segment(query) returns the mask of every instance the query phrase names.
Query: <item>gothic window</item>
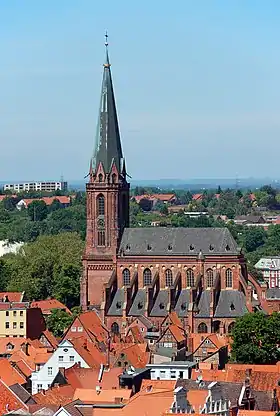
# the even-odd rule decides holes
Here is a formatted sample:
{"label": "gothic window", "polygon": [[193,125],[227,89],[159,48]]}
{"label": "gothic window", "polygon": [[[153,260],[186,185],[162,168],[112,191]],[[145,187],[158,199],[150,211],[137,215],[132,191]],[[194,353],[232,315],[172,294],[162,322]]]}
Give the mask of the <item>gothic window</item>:
{"label": "gothic window", "polygon": [[126,286],[130,285],[130,272],[128,268],[125,268],[122,273],[123,279],[123,285]]}
{"label": "gothic window", "polygon": [[114,174],[112,174],[112,183],[115,184],[117,183],[117,176],[114,172]]}
{"label": "gothic window", "polygon": [[148,268],[146,268],[143,273],[143,278],[144,286],[151,285],[152,283],[152,273],[150,269]]}
{"label": "gothic window", "polygon": [[166,269],[165,273],[166,285],[168,287],[172,286],[173,284],[173,278],[172,271],[170,269]]}
{"label": "gothic window", "polygon": [[97,201],[97,213],[98,217],[100,215],[104,215],[105,213],[105,200],[104,195],[100,194],[99,196],[98,194]]}
{"label": "gothic window", "polygon": [[208,331],[207,325],[203,322],[199,324],[198,327],[198,333],[207,333]]}
{"label": "gothic window", "polygon": [[233,285],[233,275],[232,270],[228,268],[226,271],[226,286],[227,288],[231,288]]}
{"label": "gothic window", "polygon": [[103,181],[103,175],[100,173],[98,176],[98,181],[101,182]]}
{"label": "gothic window", "polygon": [[119,326],[115,321],[111,326],[111,332],[114,334],[119,334]]}
{"label": "gothic window", "polygon": [[189,268],[186,273],[187,281],[187,287],[193,287],[194,285],[194,274],[193,270]]}
{"label": "gothic window", "polygon": [[213,271],[212,269],[208,269],[206,272],[207,281],[206,284],[207,282],[207,287],[213,287],[214,283],[214,276]]}
{"label": "gothic window", "polygon": [[98,246],[105,246],[105,231],[103,230],[99,230],[97,234],[98,234],[98,243],[97,241]]}

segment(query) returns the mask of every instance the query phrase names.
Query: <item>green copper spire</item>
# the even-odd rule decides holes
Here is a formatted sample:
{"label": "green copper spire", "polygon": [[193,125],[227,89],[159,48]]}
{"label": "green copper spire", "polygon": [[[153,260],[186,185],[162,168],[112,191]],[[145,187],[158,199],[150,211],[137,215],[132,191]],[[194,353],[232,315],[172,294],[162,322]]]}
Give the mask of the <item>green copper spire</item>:
{"label": "green copper spire", "polygon": [[111,72],[111,68],[108,51],[107,32],[105,36],[106,56],[104,66],[101,95],[101,99],[98,120],[94,153],[92,160],[92,168],[94,172],[98,167],[99,163],[101,162],[106,173],[109,173],[113,163],[115,163],[119,173],[121,173],[123,156],[122,155],[122,151],[119,131],[118,120],[115,101],[113,87]]}

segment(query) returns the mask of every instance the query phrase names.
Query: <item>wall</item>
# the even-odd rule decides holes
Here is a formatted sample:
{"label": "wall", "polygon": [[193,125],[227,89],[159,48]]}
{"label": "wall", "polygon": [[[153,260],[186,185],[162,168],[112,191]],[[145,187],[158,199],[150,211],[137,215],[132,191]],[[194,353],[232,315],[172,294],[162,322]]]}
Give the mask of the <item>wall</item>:
{"label": "wall", "polygon": [[151,380],[177,380],[178,378],[189,379],[190,370],[184,366],[181,367],[177,366],[172,367],[162,365],[163,366],[148,366],[146,367],[151,368]]}

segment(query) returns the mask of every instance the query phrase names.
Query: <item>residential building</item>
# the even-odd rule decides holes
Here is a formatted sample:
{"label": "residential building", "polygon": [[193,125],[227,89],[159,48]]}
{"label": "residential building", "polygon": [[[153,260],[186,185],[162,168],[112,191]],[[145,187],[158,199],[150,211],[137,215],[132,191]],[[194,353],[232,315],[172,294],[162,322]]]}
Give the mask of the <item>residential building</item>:
{"label": "residential building", "polygon": [[48,206],[50,206],[54,201],[58,201],[59,202],[61,207],[64,208],[70,206],[71,202],[71,198],[68,196],[54,196],[52,197],[45,197],[37,198],[21,199],[16,205],[17,209],[20,210],[28,208],[28,207],[32,202],[37,201],[43,201]]}
{"label": "residential building", "polygon": [[58,309],[63,311],[66,312],[71,315],[71,311],[66,306],[56,299],[47,299],[45,300],[35,301],[31,302],[31,307],[34,308],[40,308],[42,312],[42,314],[46,317],[50,315],[51,315],[52,311]]}
{"label": "residential building", "polygon": [[129,185],[124,156],[122,150],[112,80],[111,67],[107,51],[103,74],[101,106],[99,112],[96,145],[89,169],[89,180],[86,186],[87,198],[87,228],[86,245],[83,257],[83,275],[81,279],[81,304],[84,310],[97,308],[103,321],[113,334],[124,334],[131,318],[143,315],[157,326],[171,310],[175,310],[189,332],[212,332],[213,327],[227,333],[236,318],[253,309],[251,292],[255,284],[254,279],[248,275],[245,257],[227,228],[169,228],[165,227],[129,228]]}
{"label": "residential building", "polygon": [[269,288],[271,288],[280,287],[280,256],[274,256],[272,257],[264,257],[259,260],[255,265],[254,267],[262,273],[264,280]]}
{"label": "residential building", "polygon": [[180,378],[185,379],[191,379],[191,374],[192,368],[196,366],[196,362],[186,361],[170,361],[157,364],[153,363],[145,366],[150,369],[151,375],[151,380],[176,380]]}
{"label": "residential building", "polygon": [[41,181],[37,182],[28,182],[16,183],[4,184],[4,188],[3,186],[4,191],[10,190],[11,191],[17,192],[28,191],[48,192],[61,191],[66,191],[68,187],[68,186],[67,182],[63,181]]}
{"label": "residential building", "polygon": [[30,304],[27,302],[12,302],[2,301],[0,304],[0,337],[21,337],[33,339],[37,339],[46,328],[44,319],[40,308],[30,308]]}
{"label": "residential building", "polygon": [[81,367],[89,368],[90,365],[84,358],[80,353],[83,350],[80,347],[78,352],[73,343],[67,340],[63,340],[58,346],[56,350],[49,359],[42,367],[38,367],[32,374],[31,378],[32,384],[32,394],[36,394],[42,390],[47,390],[52,384],[59,371],[60,368],[67,368],[72,367],[75,363],[79,363]]}

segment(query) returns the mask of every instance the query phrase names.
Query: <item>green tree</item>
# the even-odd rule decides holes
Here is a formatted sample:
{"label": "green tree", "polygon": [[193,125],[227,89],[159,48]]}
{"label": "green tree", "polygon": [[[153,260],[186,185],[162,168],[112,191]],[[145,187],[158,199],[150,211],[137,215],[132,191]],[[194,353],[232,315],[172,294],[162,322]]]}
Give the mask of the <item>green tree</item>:
{"label": "green tree", "polygon": [[51,315],[47,317],[46,322],[47,328],[53,333],[55,337],[61,337],[65,331],[71,324],[73,320],[73,316],[69,315],[68,313],[64,311],[59,309],[56,309],[52,311]]}
{"label": "green tree", "polygon": [[163,205],[160,209],[160,213],[164,215],[168,215],[168,213],[169,213],[167,204],[163,204]]}
{"label": "green tree", "polygon": [[273,364],[280,360],[280,351],[278,347],[280,340],[280,319],[277,313],[268,316],[260,312],[255,313],[249,313],[236,320],[236,323],[232,332],[233,341],[232,348],[232,359],[240,363],[255,364]]}
{"label": "green tree", "polygon": [[42,200],[35,200],[29,204],[27,209],[28,213],[29,216],[32,221],[41,221],[45,219],[47,217],[48,213],[48,209],[46,203]]}
{"label": "green tree", "polygon": [[247,252],[251,252],[256,250],[259,247],[263,246],[266,240],[266,234],[265,230],[261,227],[247,227],[244,232],[243,235],[243,245]]}

